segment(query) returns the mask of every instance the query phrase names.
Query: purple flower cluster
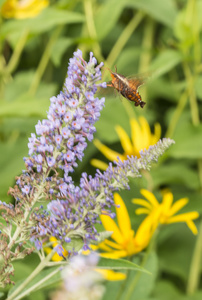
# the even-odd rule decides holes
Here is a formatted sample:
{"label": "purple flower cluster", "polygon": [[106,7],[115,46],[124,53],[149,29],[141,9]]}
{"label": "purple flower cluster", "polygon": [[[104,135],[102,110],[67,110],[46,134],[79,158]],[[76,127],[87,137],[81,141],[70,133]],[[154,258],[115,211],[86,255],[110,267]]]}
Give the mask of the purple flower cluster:
{"label": "purple flower cluster", "polygon": [[[37,123],[36,128],[36,134],[32,134],[29,140],[29,157],[25,158],[26,170],[17,180],[17,185],[9,192],[18,200],[14,211],[23,211],[26,226],[22,228],[18,227],[18,234],[31,238],[38,250],[51,237],[57,238],[58,244],[54,249],[59,255],[63,255],[63,247],[68,250],[69,255],[73,255],[81,249],[88,249],[90,242],[98,240],[99,234],[94,226],[99,222],[99,216],[102,212],[112,217],[116,216],[111,211],[111,207],[114,206],[113,192],[119,189],[128,188],[128,177],[140,177],[139,169],[149,169],[151,161],[156,160],[174,141],[166,139],[142,153],[140,159],[130,157],[124,162],[119,161],[114,168],[111,163],[107,171],[102,174],[98,169],[94,178],[82,173],[79,186],[75,186],[71,174],[77,166],[77,161],[82,160],[84,150],[87,145],[87,140],[92,141],[95,130],[94,124],[100,116],[100,112],[104,105],[104,98],[99,99],[95,96],[98,86],[106,87],[106,83],[97,83],[101,78],[101,68],[103,63],[97,66],[97,62],[91,52],[89,63],[82,58],[82,53],[79,49],[69,63],[68,74],[64,86],[64,90],[56,97],[52,97],[47,119]],[[46,200],[50,200],[46,209],[35,206],[36,202]],[[19,224],[17,217],[16,223]]]}
{"label": "purple flower cluster", "polygon": [[[31,170],[35,167],[37,172],[44,172],[44,167],[49,174],[50,168],[55,169],[59,168],[64,171],[64,182],[70,183],[69,172],[73,172],[75,167],[77,167],[77,159],[82,160],[84,150],[87,146],[86,140],[92,141],[95,130],[94,124],[98,119],[100,115],[100,110],[103,108],[105,99],[100,99],[94,96],[98,86],[106,87],[105,83],[99,84],[95,83],[101,79],[101,68],[103,64],[96,66],[97,62],[92,53],[90,53],[90,59],[88,63],[83,60],[82,53],[79,49],[70,60],[69,64],[68,73],[64,86],[64,91],[60,93],[57,97],[52,97],[47,120],[39,121],[36,127],[36,134],[32,134],[28,144],[30,157],[25,159],[28,169]],[[66,188],[63,184],[61,193]]]}
{"label": "purple flower cluster", "polygon": [[[129,177],[140,177],[140,170],[145,169],[149,170],[153,161],[157,161],[159,156],[162,155],[167,148],[175,142],[170,139],[164,139],[159,141],[156,145],[152,146],[147,150],[140,153],[141,157],[139,158],[131,156],[126,159],[128,160],[115,162],[116,166],[114,168],[111,162],[106,172],[102,173],[98,170],[97,171],[94,178],[83,172],[80,182],[80,186],[75,188],[71,193],[72,204],[67,201],[55,200],[48,204],[48,208],[50,213],[50,217],[45,224],[45,228],[48,228],[46,234],[56,237],[63,245],[66,243],[71,243],[71,238],[74,237],[80,238],[83,242],[83,248],[87,249],[90,242],[97,240],[99,234],[96,230],[95,225],[98,221],[98,216],[102,213],[109,215],[113,218],[115,214],[111,212],[111,206],[114,205],[113,198],[113,192],[122,189],[129,189]],[[58,253],[58,254],[62,256],[62,252],[55,249]],[[70,255],[71,251],[72,250],[68,250]]]}

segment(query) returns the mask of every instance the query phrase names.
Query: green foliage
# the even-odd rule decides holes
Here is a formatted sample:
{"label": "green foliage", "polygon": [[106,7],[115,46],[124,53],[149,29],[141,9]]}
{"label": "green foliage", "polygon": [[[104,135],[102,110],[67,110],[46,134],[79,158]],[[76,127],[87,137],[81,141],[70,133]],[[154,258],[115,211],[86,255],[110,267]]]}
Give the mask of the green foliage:
{"label": "green foliage", "polygon": [[[139,91],[147,105],[143,109],[134,105],[108,87],[107,92],[99,89],[98,93],[106,98],[106,105],[96,126],[96,137],[109,147],[121,153],[123,152],[115,126],[120,125],[131,137],[130,118],[144,116],[152,127],[157,122],[161,124],[162,136],[173,138],[176,142],[157,166],[152,169],[150,173],[144,173],[141,180],[131,181],[131,190],[123,192],[122,196],[128,208],[134,231],[142,219],[134,213],[136,207],[130,202],[132,198],[141,197],[139,188],[148,188],[159,197],[161,188],[170,188],[174,195],[174,200],[187,197],[191,200],[183,212],[196,210],[202,214],[201,196],[202,186],[202,127],[201,123],[202,113],[202,65],[201,54],[202,36],[202,1],[198,0],[126,0],[91,0],[79,1],[63,0],[59,1],[51,1],[51,5],[34,18],[20,19],[1,19],[0,46],[0,200],[8,202],[13,201],[7,195],[8,188],[15,185],[15,176],[19,175],[24,168],[23,157],[28,155],[27,145],[30,134],[35,131],[36,120],[46,118],[50,97],[57,94],[62,88],[66,74],[67,62],[76,48],[80,48],[87,58],[89,52],[93,51],[99,62],[104,61],[105,65],[113,70],[116,63],[118,72],[127,76],[142,73],[150,76],[146,86],[140,87]],[[99,266],[117,269],[131,269],[125,282],[107,282],[104,299],[137,300],[199,300],[202,296],[200,277],[200,257],[194,245],[202,245],[200,234],[197,240],[186,227],[186,225],[172,224],[161,228],[154,251],[148,254],[147,260],[134,261],[101,259]],[[91,143],[85,152],[85,158],[79,166],[74,178],[77,183],[83,171],[93,174],[95,170],[89,163],[90,159],[96,158],[109,162]],[[47,299],[52,286],[56,286],[61,279],[58,273],[36,288],[37,294],[32,294],[26,299]],[[27,266],[21,262],[15,264],[17,285],[10,290],[10,295],[20,283],[37,266],[29,261]],[[30,286],[48,276],[53,270],[49,269],[40,273],[30,285]],[[103,70],[103,79],[107,82],[111,78],[108,70]],[[152,275],[136,271],[150,271]],[[5,297],[3,289],[0,296]],[[201,224],[197,221],[198,229]],[[46,289],[45,296],[42,289]],[[0,5],[5,1],[1,0]]]}

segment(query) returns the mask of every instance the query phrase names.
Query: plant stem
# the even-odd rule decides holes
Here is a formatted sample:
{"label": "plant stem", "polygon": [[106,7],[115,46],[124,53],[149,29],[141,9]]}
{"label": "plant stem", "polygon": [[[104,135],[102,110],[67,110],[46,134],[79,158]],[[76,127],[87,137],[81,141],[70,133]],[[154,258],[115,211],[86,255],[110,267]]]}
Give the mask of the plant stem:
{"label": "plant stem", "polygon": [[42,284],[48,280],[60,271],[60,268],[58,268],[52,272],[41,280],[31,287],[25,291],[15,298],[15,300],[19,300],[30,294],[32,292],[37,290],[37,288],[39,288]]}
{"label": "plant stem", "polygon": [[182,113],[186,105],[188,98],[188,94],[187,89],[181,96],[176,108],[173,114],[172,118],[172,122],[170,122],[166,133],[165,136],[168,137],[172,138],[176,127]]}
{"label": "plant stem", "polygon": [[192,294],[197,290],[199,282],[201,266],[201,262],[202,244],[202,220],[200,223],[199,232],[196,243],[192,259],[189,275],[187,286],[187,294]]}
{"label": "plant stem", "polygon": [[114,65],[115,62],[117,58],[127,42],[134,31],[140,23],[144,17],[144,13],[140,11],[135,14],[135,15],[129,23],[122,32],[119,38],[112,49],[107,58],[107,65],[111,66]]}
{"label": "plant stem", "polygon": [[[183,66],[188,88],[190,103],[192,122],[195,127],[199,126],[200,124],[199,110],[197,100],[196,94],[194,86],[194,81],[195,77],[200,70],[197,70],[199,64],[201,60],[200,41],[200,36],[199,21],[197,17],[198,15],[197,8],[197,4],[195,0],[189,0],[187,6],[187,24],[191,25],[192,32],[194,40],[193,51],[194,49],[194,67],[193,74],[187,62],[185,62]],[[189,276],[187,286],[187,293],[191,294],[195,293],[199,285],[200,273],[201,266],[202,244],[202,220],[199,229],[199,233],[197,239],[193,255],[191,263]],[[198,158],[198,172],[199,176],[201,193],[202,193],[202,160]]]}
{"label": "plant stem", "polygon": [[40,62],[34,76],[32,83],[28,92],[29,94],[33,96],[35,94],[42,77],[47,66],[48,62],[50,58],[52,48],[60,33],[63,27],[62,25],[57,27],[51,36],[51,37],[44,51]]}
{"label": "plant stem", "polygon": [[84,3],[84,9],[86,17],[86,23],[88,31],[90,38],[94,40],[95,41],[92,46],[93,47],[93,51],[95,54],[95,55],[99,60],[104,62],[104,58],[102,55],[101,47],[100,46],[98,41],[97,43],[97,34],[95,25],[93,15],[93,11],[92,0],[86,0],[82,3]]}
{"label": "plant stem", "polygon": [[197,101],[196,95],[194,87],[194,78],[189,67],[187,63],[184,63],[183,68],[184,66],[184,71],[187,83],[189,95],[190,103],[191,112],[192,122],[194,126],[198,126],[200,123],[199,113]]}
{"label": "plant stem", "polygon": [[[8,248],[12,247],[13,245],[16,241],[18,237],[21,233],[23,229],[24,225],[25,227],[25,222],[30,213],[30,211],[31,210],[27,209],[24,214],[24,216],[20,223],[17,227],[15,231],[15,232],[10,240],[9,245],[8,243]],[[44,184],[42,181],[41,187],[40,185],[37,193],[36,193],[34,198],[31,204],[31,205],[33,208],[35,204],[42,193],[44,188]]]}
{"label": "plant stem", "polygon": [[151,59],[151,53],[153,41],[154,33],[154,28],[155,28],[153,19],[147,18],[145,23],[143,39],[142,44],[142,52],[140,57],[139,68],[138,72],[141,73],[148,71],[149,66]]}
{"label": "plant stem", "polygon": [[[124,298],[124,300],[130,300],[133,292],[142,274],[142,272],[138,271],[130,285],[128,289]],[[153,250],[155,246],[155,243],[158,232],[158,229],[157,229],[152,238],[146,252],[141,264],[142,267],[144,267],[147,262],[148,259],[150,254]]]}
{"label": "plant stem", "polygon": [[[21,296],[20,298],[16,297],[35,277],[37,275],[46,267],[47,262],[49,262],[55,252],[53,251],[49,253],[45,258],[30,275],[18,288],[16,288],[12,294],[8,296],[9,297],[5,300],[12,300],[21,299]],[[24,295],[25,292],[22,292],[24,293],[20,295]]]}
{"label": "plant stem", "polygon": [[4,71],[7,77],[8,76],[15,70],[19,61],[19,59],[26,43],[28,36],[29,33],[28,30],[25,29],[20,38],[15,48],[11,58],[9,62]]}

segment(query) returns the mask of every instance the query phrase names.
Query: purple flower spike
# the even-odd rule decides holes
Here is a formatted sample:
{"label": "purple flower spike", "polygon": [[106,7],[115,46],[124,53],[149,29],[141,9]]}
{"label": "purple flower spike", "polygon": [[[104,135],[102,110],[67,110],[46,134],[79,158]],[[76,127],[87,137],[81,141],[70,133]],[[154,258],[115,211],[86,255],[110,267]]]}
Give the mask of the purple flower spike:
{"label": "purple flower spike", "polygon": [[[36,134],[31,134],[28,145],[29,149],[29,157],[24,158],[26,169],[18,179],[14,188],[10,190],[10,194],[14,196],[19,207],[10,207],[12,219],[16,219],[16,223],[24,219],[25,228],[22,229],[23,234],[20,238],[26,236],[33,241],[38,250],[51,237],[57,238],[58,244],[54,249],[61,257],[65,246],[68,242],[68,256],[74,255],[83,248],[88,249],[90,243],[98,240],[99,234],[96,229],[96,224],[100,222],[99,217],[102,213],[114,218],[111,208],[114,206],[113,191],[129,188],[128,177],[140,177],[139,169],[149,169],[151,161],[156,159],[174,142],[170,140],[164,140],[141,154],[141,158],[128,157],[124,162],[118,161],[115,166],[110,165],[104,174],[97,170],[94,178],[83,172],[78,187],[74,183],[71,174],[77,166],[78,161],[83,159],[84,151],[87,146],[87,141],[91,141],[96,130],[94,124],[99,119],[100,113],[104,105],[105,98],[99,99],[95,94],[99,86],[106,87],[106,83],[100,83],[102,62],[99,66],[91,51],[88,63],[82,57],[82,53],[79,49],[70,60],[66,79],[63,90],[55,97],[51,97],[49,110],[46,119],[39,121],[36,127]],[[36,202],[48,200],[47,210],[37,207]],[[79,245],[74,245],[77,240]],[[18,212],[22,213],[19,218]]]}

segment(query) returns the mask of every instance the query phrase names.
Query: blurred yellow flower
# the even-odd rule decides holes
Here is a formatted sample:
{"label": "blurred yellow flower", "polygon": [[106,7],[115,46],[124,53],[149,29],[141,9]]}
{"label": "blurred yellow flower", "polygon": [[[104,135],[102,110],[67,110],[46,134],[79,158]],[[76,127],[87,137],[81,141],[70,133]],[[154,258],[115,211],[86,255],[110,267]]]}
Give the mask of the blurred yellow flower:
{"label": "blurred yellow flower", "polygon": [[173,204],[173,195],[170,191],[166,190],[163,194],[163,198],[162,203],[159,203],[153,193],[145,189],[141,189],[141,194],[148,200],[142,199],[138,199],[136,198],[131,201],[136,204],[143,206],[140,208],[136,209],[136,214],[146,214],[150,215],[153,214],[153,221],[158,227],[158,224],[167,224],[181,222],[185,222],[194,235],[198,233],[196,226],[193,221],[199,217],[199,213],[195,211],[176,215],[177,212],[185,206],[188,202],[188,198],[182,198],[178,200]]}
{"label": "blurred yellow flower", "polygon": [[[161,133],[161,128],[159,123],[154,124],[154,134],[151,133],[150,127],[146,119],[143,116],[139,117],[139,122],[133,118],[130,120],[131,132],[131,140],[126,132],[121,126],[117,125],[115,129],[119,137],[122,147],[124,151],[122,155],[106,146],[96,139],[94,141],[94,145],[101,151],[103,155],[111,161],[117,161],[117,156],[123,161],[129,156],[133,155],[134,156],[140,157],[139,151],[150,148],[149,146],[153,145],[160,139]],[[96,159],[92,159],[91,162],[92,165],[101,169],[106,169],[108,165],[101,161]]]}
{"label": "blurred yellow flower", "polygon": [[118,225],[109,216],[105,215],[101,215],[101,220],[103,225],[107,231],[114,231],[111,237],[114,241],[106,239],[101,243],[97,246],[103,251],[101,254],[102,257],[113,258],[119,258],[124,257],[131,256],[141,251],[147,247],[156,228],[155,227],[152,222],[152,218],[149,216],[141,223],[136,233],[132,230],[131,225],[130,218],[126,207],[123,200],[119,194],[115,193],[114,198],[115,204],[120,206],[116,208],[116,213],[117,217]]}
{"label": "blurred yellow flower", "polygon": [[49,5],[49,0],[7,0],[3,5],[0,11],[1,15],[5,18],[9,18],[22,19],[31,18],[37,16],[43,9]]}
{"label": "blurred yellow flower", "polygon": [[[56,238],[54,237],[50,237],[49,241],[52,243],[52,247],[44,247],[44,250],[46,254],[49,254],[52,250],[52,248],[53,248],[57,246],[58,244],[59,246],[59,244]],[[62,256],[58,256],[60,255],[56,252],[52,257],[52,261],[62,261],[63,259],[63,257]],[[65,258],[68,254],[68,252],[63,248],[64,249],[63,254],[63,255]]]}
{"label": "blurred yellow flower", "polygon": [[96,267],[95,271],[103,275],[104,279],[108,280],[109,281],[114,281],[125,280],[126,278],[126,274],[120,272],[116,272],[112,270],[106,269],[97,269]]}

